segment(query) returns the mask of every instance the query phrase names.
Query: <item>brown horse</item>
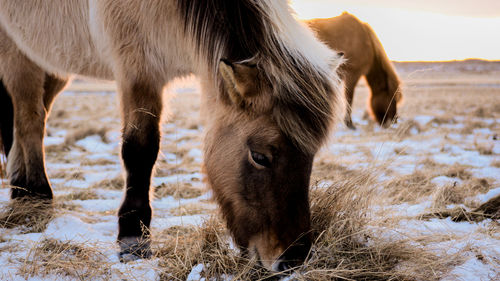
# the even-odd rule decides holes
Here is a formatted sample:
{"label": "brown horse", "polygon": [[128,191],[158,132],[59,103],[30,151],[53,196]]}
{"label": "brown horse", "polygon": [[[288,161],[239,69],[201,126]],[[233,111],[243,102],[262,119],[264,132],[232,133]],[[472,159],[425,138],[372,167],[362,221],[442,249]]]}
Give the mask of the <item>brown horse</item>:
{"label": "brown horse", "polygon": [[124,260],[150,256],[149,229],[152,211],[149,196],[152,171],[160,146],[160,117],[162,110],[162,89],[173,78],[193,73],[202,80],[204,106],[209,109],[204,164],[209,182],[236,243],[245,252],[256,255],[268,269],[281,270],[303,261],[310,248],[310,213],[308,197],[309,180],[314,155],[327,136],[333,120],[343,109],[343,97],[339,87],[341,83],[335,72],[342,60],[340,56],[316,40],[312,32],[294,19],[285,0],[239,1],[211,0],[134,0],[112,1],[71,0],[33,1],[0,0],[0,127],[8,162],[7,173],[12,186],[11,198],[50,199],[54,196],[45,171],[43,141],[45,122],[54,98],[62,89],[72,74],[118,81],[123,116],[123,142],[121,155],[126,172],[125,197],[118,213],[119,225],[118,241],[121,247],[120,257]]}
{"label": "brown horse", "polygon": [[392,64],[387,56],[381,43],[372,28],[367,24],[362,22],[353,15],[344,12],[341,16],[325,19],[314,19],[306,22],[317,34],[318,38],[327,44],[330,48],[344,53],[347,62],[341,66],[340,73],[345,84],[345,93],[347,101],[347,108],[345,118],[345,123],[350,129],[355,129],[351,117],[351,109],[355,87],[361,76],[365,77],[371,89],[370,104],[369,111],[374,119],[382,126],[387,126],[396,121],[397,111],[397,105],[402,101],[402,93],[400,87],[400,82]]}

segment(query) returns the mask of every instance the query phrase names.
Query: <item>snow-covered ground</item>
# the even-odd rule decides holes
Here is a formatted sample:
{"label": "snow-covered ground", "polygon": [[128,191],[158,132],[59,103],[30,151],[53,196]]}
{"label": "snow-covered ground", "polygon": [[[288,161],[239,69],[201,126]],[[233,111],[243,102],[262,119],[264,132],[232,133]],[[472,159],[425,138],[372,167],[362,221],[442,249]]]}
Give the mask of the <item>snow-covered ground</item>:
{"label": "snow-covered ground", "polygon": [[[434,237],[426,241],[415,241],[415,247],[421,247],[440,254],[461,253],[464,262],[454,265],[442,280],[500,280],[500,222],[487,219],[479,222],[453,222],[450,218],[422,220],[418,216],[437,210],[461,206],[469,210],[500,194],[500,89],[494,88],[479,92],[457,89],[422,89],[415,87],[407,89],[399,123],[388,129],[381,129],[363,117],[367,90],[362,85],[358,90],[353,118],[358,130],[352,131],[341,126],[333,133],[329,142],[317,155],[312,181],[319,186],[335,183],[337,173],[332,170],[332,165],[353,175],[370,172],[378,175],[374,187],[380,192],[373,208],[375,215],[393,218],[393,224],[370,226],[373,233],[388,240],[407,239],[414,237]],[[11,228],[0,228],[0,280],[68,280],[81,279],[79,273],[71,275],[55,270],[33,270],[33,266],[44,266],[40,245],[52,245],[48,241],[81,245],[97,250],[100,262],[107,264],[107,272],[93,278],[109,280],[154,280],[159,278],[160,271],[157,259],[141,260],[125,264],[118,262],[116,242],[117,224],[116,211],[121,201],[120,122],[116,95],[112,93],[90,93],[66,91],[56,101],[45,138],[47,166],[59,210],[43,232],[33,232],[22,226]],[[154,215],[151,226],[153,235],[175,225],[199,225],[214,212],[216,206],[204,184],[201,172],[203,129],[198,120],[199,90],[196,82],[188,81],[171,90],[178,93],[173,99],[169,120],[163,123],[162,151],[158,161],[153,187],[157,187],[153,201]],[[7,210],[9,190],[6,186],[0,189],[0,210]],[[199,265],[194,268],[189,280],[198,280],[203,266]],[[451,192],[457,196],[443,196]],[[483,99],[489,103],[481,103],[478,99]],[[477,99],[466,95],[478,95]]]}

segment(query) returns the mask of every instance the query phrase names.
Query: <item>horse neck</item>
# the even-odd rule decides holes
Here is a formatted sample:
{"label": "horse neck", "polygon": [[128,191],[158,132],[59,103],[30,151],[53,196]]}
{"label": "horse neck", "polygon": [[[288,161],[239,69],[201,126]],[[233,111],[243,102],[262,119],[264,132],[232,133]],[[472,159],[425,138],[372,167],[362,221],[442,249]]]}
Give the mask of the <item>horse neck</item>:
{"label": "horse neck", "polygon": [[391,96],[398,90],[399,86],[399,80],[392,66],[386,57],[380,57],[379,54],[375,54],[375,56],[369,71],[366,75],[366,79],[369,85],[372,90],[372,94],[385,93]]}

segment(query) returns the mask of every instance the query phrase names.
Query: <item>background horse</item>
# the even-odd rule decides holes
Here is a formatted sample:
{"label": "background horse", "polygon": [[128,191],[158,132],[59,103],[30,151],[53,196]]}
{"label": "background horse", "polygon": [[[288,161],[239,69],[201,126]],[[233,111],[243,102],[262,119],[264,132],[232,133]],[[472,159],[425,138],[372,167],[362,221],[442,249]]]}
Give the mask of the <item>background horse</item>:
{"label": "background horse", "polygon": [[343,97],[339,90],[340,81],[335,71],[343,59],[316,40],[312,32],[293,18],[286,1],[164,0],[91,1],[85,0],[19,2],[15,0],[0,0],[0,27],[1,129],[8,160],[7,171],[12,188],[12,198],[53,199],[52,190],[45,171],[43,144],[45,122],[55,96],[60,92],[72,74],[118,81],[123,117],[123,141],[121,155],[126,172],[125,196],[119,211],[119,226],[118,241],[121,247],[120,257],[125,260],[150,256],[149,229],[152,211],[150,204],[150,183],[160,144],[161,94],[165,85],[174,78],[194,73],[201,78],[204,105],[209,111],[204,162],[208,180],[236,243],[244,251],[256,255],[268,269],[281,270],[304,260],[310,248],[310,213],[308,197],[309,181],[314,155],[327,136],[333,120],[341,110]]}
{"label": "background horse", "polygon": [[397,104],[401,102],[402,98],[399,79],[380,41],[371,27],[367,24],[362,22],[353,15],[344,12],[341,16],[325,19],[314,19],[306,22],[317,34],[317,36],[331,48],[344,53],[346,60],[345,64],[341,65],[340,73],[345,84],[345,93],[347,101],[347,108],[345,118],[345,123],[350,129],[355,129],[351,117],[351,108],[356,84],[361,76],[365,76],[371,91],[369,111],[374,119],[381,125],[385,126],[389,125],[396,120],[397,110]]}

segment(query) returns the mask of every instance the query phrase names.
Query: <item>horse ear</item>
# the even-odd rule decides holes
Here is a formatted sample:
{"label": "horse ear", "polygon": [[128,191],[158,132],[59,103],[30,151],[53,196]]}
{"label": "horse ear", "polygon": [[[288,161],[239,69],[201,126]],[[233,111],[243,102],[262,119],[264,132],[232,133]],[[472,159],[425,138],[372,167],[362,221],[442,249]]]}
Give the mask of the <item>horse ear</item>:
{"label": "horse ear", "polygon": [[244,106],[245,100],[253,96],[257,93],[257,82],[258,71],[256,66],[246,63],[232,63],[226,60],[221,60],[219,64],[219,72],[222,78],[224,86],[232,103],[239,106]]}

